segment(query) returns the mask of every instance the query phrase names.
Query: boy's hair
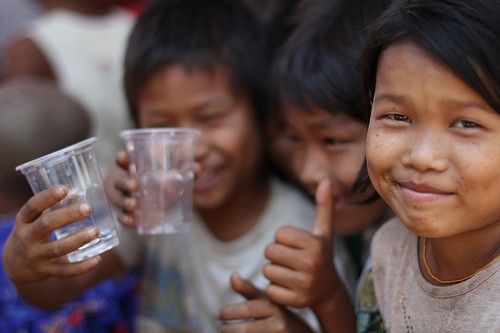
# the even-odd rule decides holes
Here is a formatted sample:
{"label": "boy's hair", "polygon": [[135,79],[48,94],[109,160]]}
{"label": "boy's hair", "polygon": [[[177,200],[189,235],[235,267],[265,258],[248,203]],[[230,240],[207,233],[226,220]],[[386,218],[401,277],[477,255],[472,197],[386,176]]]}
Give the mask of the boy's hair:
{"label": "boy's hair", "polygon": [[437,60],[445,65],[480,95],[500,114],[500,2],[489,0],[398,0],[376,23],[370,33],[362,59],[362,77],[366,95],[371,99],[374,93],[378,63],[383,52],[386,48],[399,42],[411,41],[424,49]]}
{"label": "boy's hair", "polygon": [[[371,100],[374,96],[378,63],[383,52],[390,46],[402,41],[411,41],[424,49],[437,60],[446,66],[487,101],[496,112],[500,112],[500,2],[489,0],[397,0],[376,22],[371,30],[366,46],[361,59],[361,70],[365,96]],[[362,191],[372,186],[365,165],[356,185],[356,191]],[[376,192],[370,199],[377,198]]]}
{"label": "boy's hair", "polygon": [[307,111],[311,105],[315,105],[329,112],[335,113],[340,112],[346,113],[355,119],[365,122],[366,108],[370,107],[362,98],[363,92],[358,73],[358,61],[365,38],[367,25],[385,9],[390,0],[339,0],[329,1],[303,2],[295,11],[300,14],[295,16],[298,27],[289,37],[273,66],[273,103],[275,109],[283,111],[287,105],[296,105]]}
{"label": "boy's hair", "polygon": [[189,70],[194,69],[211,71],[221,67],[229,73],[232,86],[237,93],[242,93],[248,96],[259,126],[264,124],[267,106],[266,87],[270,55],[266,27],[244,4],[236,0],[163,0],[152,2],[139,17],[130,35],[125,60],[125,88],[130,110],[137,124],[137,102],[141,90],[154,72],[171,64],[180,64]]}

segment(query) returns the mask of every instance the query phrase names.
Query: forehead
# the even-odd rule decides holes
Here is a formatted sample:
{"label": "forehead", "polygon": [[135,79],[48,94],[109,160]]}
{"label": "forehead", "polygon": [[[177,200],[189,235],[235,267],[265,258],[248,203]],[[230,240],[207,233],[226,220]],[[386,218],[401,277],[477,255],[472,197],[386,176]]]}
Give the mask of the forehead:
{"label": "forehead", "polygon": [[360,129],[367,128],[367,125],[353,118],[349,115],[343,112],[329,112],[315,105],[310,105],[307,109],[300,106],[290,104],[285,109],[285,119],[288,124],[294,127],[308,128],[308,129],[313,131],[318,130],[329,130],[342,129],[346,130],[353,129]]}

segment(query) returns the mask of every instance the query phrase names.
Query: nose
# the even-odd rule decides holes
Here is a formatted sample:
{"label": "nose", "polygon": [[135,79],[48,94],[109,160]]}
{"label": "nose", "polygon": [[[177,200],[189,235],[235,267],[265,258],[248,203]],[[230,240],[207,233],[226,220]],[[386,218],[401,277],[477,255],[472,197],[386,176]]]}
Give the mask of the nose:
{"label": "nose", "polygon": [[434,130],[425,130],[423,131],[419,131],[414,135],[408,148],[402,155],[401,159],[401,163],[406,167],[412,168],[418,171],[422,172],[431,170],[440,172],[446,170],[448,165],[447,156],[447,150],[448,150],[445,136],[441,135]]}
{"label": "nose", "polygon": [[322,154],[314,149],[306,149],[305,153],[300,160],[295,163],[296,167],[295,168],[301,182],[307,189],[310,194],[314,195],[315,189],[319,183],[323,179],[328,178],[327,166]]}
{"label": "nose", "polygon": [[208,144],[205,138],[203,131],[199,134],[201,135],[195,139],[194,146],[194,155],[195,161],[199,162],[203,160],[207,154],[209,149],[208,148]]}

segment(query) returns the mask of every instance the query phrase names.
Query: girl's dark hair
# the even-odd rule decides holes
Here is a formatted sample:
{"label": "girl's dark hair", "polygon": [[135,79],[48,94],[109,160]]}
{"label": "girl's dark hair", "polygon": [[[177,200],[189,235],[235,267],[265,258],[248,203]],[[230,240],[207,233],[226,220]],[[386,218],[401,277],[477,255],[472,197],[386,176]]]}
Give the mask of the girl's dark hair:
{"label": "girl's dark hair", "polygon": [[273,81],[273,110],[284,110],[288,104],[297,105],[307,111],[311,105],[316,105],[329,112],[343,112],[358,120],[368,122],[365,118],[366,110],[370,106],[362,99],[363,93],[358,74],[358,61],[365,39],[367,26],[386,6],[389,0],[338,0],[333,1],[305,2],[297,7],[295,16],[297,28],[288,38],[274,63],[272,73]]}
{"label": "girl's dark hair", "polygon": [[[376,22],[370,32],[361,61],[361,74],[366,97],[371,100],[374,95],[378,64],[383,53],[390,46],[400,42],[409,41],[421,47],[437,60],[446,66],[481,96],[498,114],[500,111],[500,1],[494,0],[397,0]],[[365,167],[358,183],[358,189],[363,190],[371,185]]]}
{"label": "girl's dark hair", "polygon": [[247,94],[252,105],[257,123],[262,130],[266,114],[269,59],[269,49],[266,26],[243,4],[236,0],[157,0],[151,2],[138,18],[129,38],[125,59],[125,67],[124,84],[130,111],[137,123],[137,101],[141,90],[154,72],[169,64],[181,64],[189,70],[193,68],[210,71],[220,67],[228,71],[235,92]]}
{"label": "girl's dark hair", "polygon": [[396,43],[404,41],[411,41],[424,49],[437,60],[445,65],[487,101],[493,109],[500,113],[500,1],[484,0],[469,1],[465,0],[398,0],[376,23],[372,29],[363,54],[361,72],[366,95],[371,98],[374,93],[378,63],[383,52],[386,48]]}

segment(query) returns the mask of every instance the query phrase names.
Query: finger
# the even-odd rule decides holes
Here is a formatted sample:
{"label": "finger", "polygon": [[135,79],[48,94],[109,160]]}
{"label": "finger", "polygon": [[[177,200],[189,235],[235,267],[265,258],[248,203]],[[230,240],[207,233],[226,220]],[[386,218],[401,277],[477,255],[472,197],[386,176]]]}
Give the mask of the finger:
{"label": "finger", "polygon": [[220,333],[256,333],[269,332],[268,323],[267,325],[267,320],[259,320],[255,321],[253,320],[251,321],[231,323],[223,323],[220,328]]}
{"label": "finger", "polygon": [[284,287],[288,289],[292,289],[297,286],[297,287],[301,285],[300,278],[302,274],[298,271],[281,266],[272,264],[267,264],[263,269],[263,273],[266,278],[270,280],[271,284],[280,286]]}
{"label": "finger", "polygon": [[333,239],[334,224],[333,221],[333,201],[331,189],[331,185],[329,180],[322,180],[318,186],[316,193],[316,215],[314,223],[312,230],[312,235],[320,236],[330,240]]}
{"label": "finger", "polygon": [[20,210],[17,215],[16,219],[17,223],[31,223],[43,213],[43,211],[51,207],[61,200],[67,195],[68,191],[66,187],[58,185],[51,188],[43,191],[37,194],[30,198],[27,202]]}
{"label": "finger", "polygon": [[305,306],[301,303],[302,299],[299,299],[294,291],[282,286],[276,285],[271,283],[266,290],[266,294],[268,298],[274,302],[284,306],[288,306],[295,307],[299,308]]}
{"label": "finger", "polygon": [[56,258],[62,257],[74,251],[95,239],[98,235],[98,230],[94,227],[88,227],[79,232],[72,235],[59,240],[52,240],[40,245],[35,249],[34,253],[39,259],[44,260],[48,260]]}
{"label": "finger", "polygon": [[123,150],[122,150],[118,152],[116,156],[116,164],[123,169],[127,171],[128,171],[128,169],[129,161],[127,152]]}
{"label": "finger", "polygon": [[302,258],[303,251],[299,250],[286,246],[280,244],[272,243],[267,246],[265,250],[265,257],[269,260],[275,264],[287,267],[292,269],[297,270],[303,267],[303,264],[297,259]]}
{"label": "finger", "polygon": [[135,222],[134,217],[125,212],[119,214],[118,219],[120,223],[128,227],[133,227],[135,226]]}
{"label": "finger", "polygon": [[66,278],[79,276],[89,271],[99,265],[102,260],[100,256],[96,256],[80,262],[74,263],[67,263],[62,266],[60,260],[55,260],[53,265],[45,264],[48,275],[60,278]]}
{"label": "finger", "polygon": [[281,226],[276,232],[275,237],[275,241],[286,246],[292,247],[298,249],[306,249],[312,237],[310,232],[291,226]]}
{"label": "finger", "polygon": [[131,194],[137,192],[137,191],[139,187],[137,180],[131,177],[127,174],[122,177],[117,178],[114,183],[115,188],[120,192],[127,194]]}
{"label": "finger", "polygon": [[114,204],[114,205],[120,209],[125,213],[127,214],[131,214],[135,212],[135,211],[138,207],[138,199],[134,197],[125,196],[121,196],[117,198]]}
{"label": "finger", "polygon": [[47,212],[43,214],[31,225],[33,229],[32,235],[36,235],[36,239],[43,239],[54,230],[85,218],[89,216],[92,212],[91,206],[86,203],[81,203],[58,209]]}
{"label": "finger", "polygon": [[251,300],[235,304],[229,305],[221,309],[218,319],[224,321],[239,320],[252,319],[267,318],[273,314],[273,306],[268,300],[260,299],[255,300]]}
{"label": "finger", "polygon": [[257,288],[249,281],[243,278],[236,272],[231,275],[230,281],[232,288],[248,300],[251,300],[265,297],[264,293]]}

